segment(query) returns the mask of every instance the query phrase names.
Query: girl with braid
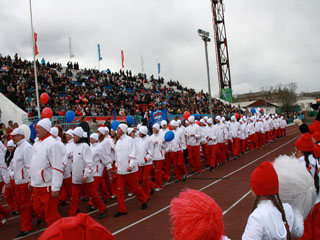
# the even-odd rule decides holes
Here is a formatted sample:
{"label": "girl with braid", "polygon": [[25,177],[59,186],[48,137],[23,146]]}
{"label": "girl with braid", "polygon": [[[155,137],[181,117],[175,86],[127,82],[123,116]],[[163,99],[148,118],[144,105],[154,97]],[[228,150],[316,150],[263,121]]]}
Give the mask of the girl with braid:
{"label": "girl with braid", "polygon": [[303,237],[300,239],[311,239],[311,240],[315,239],[320,240],[320,205],[319,182],[319,170],[320,168],[318,160],[315,159],[314,150],[314,143],[311,135],[309,132],[305,132],[295,143],[296,149],[296,156],[300,162],[312,176],[314,180],[314,184],[317,194],[317,198],[314,206],[304,223],[304,228],[305,228]]}
{"label": "girl with braid", "polygon": [[267,240],[271,239],[284,240],[291,239],[291,235],[296,236],[301,236],[303,231],[302,223],[299,218],[297,218],[290,204],[286,203],[282,204],[279,195],[279,183],[278,176],[274,168],[273,163],[269,162],[264,162],[256,168],[251,176],[251,192],[255,199],[253,210],[248,219],[246,227],[241,240]]}

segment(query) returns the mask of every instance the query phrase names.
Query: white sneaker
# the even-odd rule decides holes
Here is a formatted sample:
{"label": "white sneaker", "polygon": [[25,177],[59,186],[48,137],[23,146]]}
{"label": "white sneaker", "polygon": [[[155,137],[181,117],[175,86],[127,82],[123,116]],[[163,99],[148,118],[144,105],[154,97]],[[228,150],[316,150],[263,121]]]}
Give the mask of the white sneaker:
{"label": "white sneaker", "polygon": [[131,197],[135,194],[132,193],[128,193],[128,197]]}
{"label": "white sneaker", "polygon": [[2,224],[4,224],[8,221],[9,217],[5,218],[4,217],[1,221]]}
{"label": "white sneaker", "polygon": [[154,191],[158,192],[164,190],[161,188],[155,188]]}
{"label": "white sneaker", "polygon": [[116,199],[118,197],[116,195],[112,195],[111,197],[112,199]]}

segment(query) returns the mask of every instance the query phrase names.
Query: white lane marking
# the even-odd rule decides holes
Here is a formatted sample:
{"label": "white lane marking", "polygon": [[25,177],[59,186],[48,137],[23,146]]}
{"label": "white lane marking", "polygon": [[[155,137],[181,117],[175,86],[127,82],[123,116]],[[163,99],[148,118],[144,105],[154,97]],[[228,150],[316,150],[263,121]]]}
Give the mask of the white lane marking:
{"label": "white lane marking", "polygon": [[[276,148],[253,161],[234,171],[224,176],[220,179],[213,182],[198,190],[201,191],[221,181],[223,177],[224,178],[227,177],[235,173],[252,164],[264,157],[270,154],[287,145],[298,137],[299,136],[295,137],[286,143]],[[164,211],[170,207],[170,204],[163,208],[131,224],[116,231],[111,234],[116,235],[118,235],[117,234],[142,222]],[[241,198],[240,202],[242,200]],[[249,194],[248,192],[247,194]]]}
{"label": "white lane marking", "polygon": [[250,190],[234,203],[227,209],[224,211],[223,210],[223,215],[227,214],[230,210],[234,207],[245,198],[251,193],[251,190]]}

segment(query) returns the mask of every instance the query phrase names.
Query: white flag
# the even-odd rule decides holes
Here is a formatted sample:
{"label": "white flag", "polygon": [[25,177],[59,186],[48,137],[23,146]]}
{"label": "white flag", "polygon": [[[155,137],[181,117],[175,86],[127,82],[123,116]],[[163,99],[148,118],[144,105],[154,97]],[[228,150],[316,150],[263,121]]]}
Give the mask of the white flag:
{"label": "white flag", "polygon": [[69,51],[70,59],[75,56],[72,50],[72,40],[70,36],[69,39]]}

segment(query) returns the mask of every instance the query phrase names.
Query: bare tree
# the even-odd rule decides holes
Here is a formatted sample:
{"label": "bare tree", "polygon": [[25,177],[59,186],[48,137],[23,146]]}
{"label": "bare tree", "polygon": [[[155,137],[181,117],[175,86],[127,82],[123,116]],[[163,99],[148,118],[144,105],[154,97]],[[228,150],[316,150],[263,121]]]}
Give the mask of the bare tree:
{"label": "bare tree", "polygon": [[279,103],[283,112],[290,112],[294,110],[295,105],[297,101],[297,94],[296,92],[297,88],[297,84],[295,83],[290,83],[286,85],[284,85],[280,84],[275,87],[275,94],[277,103]]}

